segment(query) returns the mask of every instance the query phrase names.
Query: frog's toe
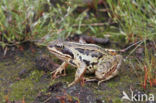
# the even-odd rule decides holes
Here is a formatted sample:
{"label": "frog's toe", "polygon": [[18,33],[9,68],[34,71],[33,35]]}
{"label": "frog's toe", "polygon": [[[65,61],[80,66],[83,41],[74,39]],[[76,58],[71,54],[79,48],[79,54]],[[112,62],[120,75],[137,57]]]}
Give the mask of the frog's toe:
{"label": "frog's toe", "polygon": [[77,82],[73,82],[69,84],[68,83],[68,87],[70,87],[76,83]]}
{"label": "frog's toe", "polygon": [[91,78],[89,78],[85,77],[84,80],[88,82],[97,81],[97,79],[93,77]]}
{"label": "frog's toe", "polygon": [[103,81],[98,81],[98,87],[102,82]]}
{"label": "frog's toe", "polygon": [[58,78],[58,76],[54,74],[53,73],[51,78],[53,79],[53,80],[57,78]]}
{"label": "frog's toe", "polygon": [[[51,73],[52,75],[53,80],[54,79],[59,77],[56,76],[59,74],[62,76],[65,76],[66,74],[65,69],[64,68],[61,68],[57,69]],[[64,73],[61,72],[65,71],[64,72]]]}
{"label": "frog's toe", "polygon": [[62,74],[59,72],[56,73],[56,71],[53,75],[52,73],[52,79],[55,79],[60,77],[61,76],[65,76],[67,74],[64,73]]}
{"label": "frog's toe", "polygon": [[99,81],[98,82],[98,86],[103,82],[107,80],[101,80]]}

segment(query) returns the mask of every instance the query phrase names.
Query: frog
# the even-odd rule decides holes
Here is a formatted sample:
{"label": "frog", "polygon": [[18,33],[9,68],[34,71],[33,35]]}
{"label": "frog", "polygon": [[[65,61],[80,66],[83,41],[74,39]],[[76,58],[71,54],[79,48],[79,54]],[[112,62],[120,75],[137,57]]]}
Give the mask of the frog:
{"label": "frog", "polygon": [[[75,84],[84,78],[85,78],[86,81],[98,81],[98,85],[103,82],[109,80],[114,77],[118,75],[120,70],[123,59],[122,55],[118,54],[115,49],[108,49],[102,48],[102,47],[95,44],[91,44],[75,42],[60,40],[56,40],[49,42],[49,43],[47,47],[50,53],[54,54],[57,57],[63,61],[63,62],[52,74],[53,79],[54,79],[66,69],[68,64],[72,65],[72,66],[77,68],[76,70],[74,82],[73,80],[68,86],[69,87]],[[87,73],[95,75],[91,78],[84,77],[84,74],[89,74]]]}

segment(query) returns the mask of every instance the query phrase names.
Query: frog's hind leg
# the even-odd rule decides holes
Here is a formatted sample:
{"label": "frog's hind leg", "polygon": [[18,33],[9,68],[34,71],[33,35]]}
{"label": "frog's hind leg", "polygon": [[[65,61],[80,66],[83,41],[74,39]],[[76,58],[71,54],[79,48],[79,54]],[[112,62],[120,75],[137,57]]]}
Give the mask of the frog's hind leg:
{"label": "frog's hind leg", "polygon": [[63,62],[60,67],[59,67],[53,72],[52,73],[52,77],[53,79],[57,78],[57,75],[62,73],[63,69],[64,70],[64,74],[62,75],[66,75],[65,70],[68,64],[65,62]]}
{"label": "frog's hind leg", "polygon": [[84,72],[85,74],[86,68],[86,64],[85,63],[81,63],[80,66],[79,68],[78,66],[78,68],[75,75],[75,80],[67,86],[69,87],[73,85],[79,81],[81,79],[82,79]]}
{"label": "frog's hind leg", "polygon": [[[109,71],[104,71],[104,69],[107,69],[105,67],[108,67],[108,66],[105,66],[103,65],[104,67],[102,69],[99,68],[99,69],[97,69],[97,71],[95,73],[97,79],[99,79],[99,81],[98,81],[98,85],[100,85],[100,83],[104,82],[105,81],[109,80],[109,79],[113,78],[115,76],[118,74],[118,70],[117,70],[117,63],[112,65],[113,65],[110,67],[111,69],[109,69]],[[102,71],[101,71],[102,70]],[[104,71],[104,72],[103,72]]]}

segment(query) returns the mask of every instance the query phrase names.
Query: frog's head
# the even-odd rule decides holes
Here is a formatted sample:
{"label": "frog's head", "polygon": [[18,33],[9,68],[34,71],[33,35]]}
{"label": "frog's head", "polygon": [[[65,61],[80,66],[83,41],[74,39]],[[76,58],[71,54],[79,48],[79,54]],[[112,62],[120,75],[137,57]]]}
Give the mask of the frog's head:
{"label": "frog's head", "polygon": [[65,41],[61,40],[55,40],[57,41],[53,41],[49,43],[48,47],[47,47],[50,52],[55,55],[59,58],[63,60],[64,61],[74,58],[74,56],[72,52],[68,46],[66,45]]}

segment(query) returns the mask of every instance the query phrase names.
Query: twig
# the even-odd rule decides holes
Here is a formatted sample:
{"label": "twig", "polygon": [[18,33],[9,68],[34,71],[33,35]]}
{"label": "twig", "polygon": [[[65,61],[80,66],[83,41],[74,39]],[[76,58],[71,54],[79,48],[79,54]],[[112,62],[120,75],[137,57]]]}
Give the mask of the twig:
{"label": "twig", "polygon": [[5,47],[3,56],[5,56],[7,54],[8,48],[9,47]]}
{"label": "twig", "polygon": [[[95,23],[91,24],[82,24],[80,25],[84,27],[89,25],[92,26],[105,26],[107,24],[105,23]],[[78,24],[74,24],[73,27],[78,27],[79,25]]]}
{"label": "twig", "polygon": [[19,45],[26,42],[35,42],[39,40],[26,40],[24,41],[11,43],[7,43],[0,41],[0,44],[4,44],[6,46],[14,46]]}
{"label": "twig", "polygon": [[[20,44],[21,44],[21,42],[9,43],[7,43],[0,41],[0,44],[3,44],[7,46],[14,46]],[[22,43],[23,43],[23,42],[22,41]]]}
{"label": "twig", "polygon": [[120,52],[125,52],[131,48],[132,47],[140,43],[142,44],[143,42],[143,40],[141,40],[131,45],[124,49],[120,50]]}
{"label": "twig", "polygon": [[100,44],[104,45],[102,44],[106,44],[110,43],[109,39],[107,38],[97,38],[93,36],[83,35],[76,34],[72,36],[67,38],[67,40],[72,41],[76,41],[88,43],[93,43],[94,44],[95,43]]}
{"label": "twig", "polygon": [[126,60],[138,47],[145,41],[141,40],[143,41],[139,42],[139,45],[137,42],[138,45],[130,52],[128,56],[126,56]]}
{"label": "twig", "polygon": [[49,97],[44,101],[42,102],[44,103],[48,102],[52,97],[51,96]]}

